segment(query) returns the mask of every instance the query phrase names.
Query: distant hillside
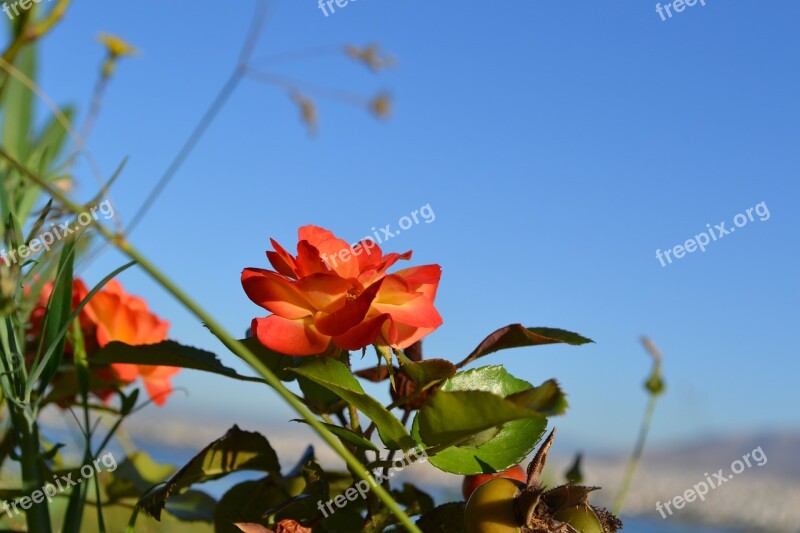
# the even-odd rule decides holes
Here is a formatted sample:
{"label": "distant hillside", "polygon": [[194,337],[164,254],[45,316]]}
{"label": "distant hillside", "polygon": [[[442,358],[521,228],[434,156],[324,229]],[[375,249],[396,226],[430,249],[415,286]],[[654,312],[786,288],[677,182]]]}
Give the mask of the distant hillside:
{"label": "distant hillside", "polygon": [[[634,479],[624,510],[626,514],[647,516],[656,520],[685,521],[725,527],[735,527],[747,532],[800,533],[800,433],[773,433],[738,437],[718,437],[665,449],[654,449],[646,452],[639,470]],[[603,488],[596,501],[609,506],[622,479],[627,457],[587,457],[585,459],[585,472],[588,484],[602,484]],[[704,501],[697,499],[670,514],[665,510],[666,519],[656,510],[657,502],[665,503],[693,488],[698,483],[707,482],[706,473],[720,486],[709,491]],[[741,473],[734,475],[731,470],[732,463],[760,447],[767,461],[760,467],[752,457],[750,468],[743,461]],[[721,468],[723,477],[730,478],[722,484],[714,476]],[[561,459],[557,467],[566,468],[568,461]]]}

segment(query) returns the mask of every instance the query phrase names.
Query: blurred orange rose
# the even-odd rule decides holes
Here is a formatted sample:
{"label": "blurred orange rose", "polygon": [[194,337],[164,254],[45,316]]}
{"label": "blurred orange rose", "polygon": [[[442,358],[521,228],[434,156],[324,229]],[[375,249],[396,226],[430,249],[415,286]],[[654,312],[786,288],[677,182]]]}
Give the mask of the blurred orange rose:
{"label": "blurred orange rose", "polygon": [[332,345],[347,350],[357,350],[374,343],[401,349],[407,347],[439,327],[443,321],[433,305],[441,274],[439,265],[429,265],[405,269],[392,274],[385,273],[396,261],[410,259],[411,253],[385,255],[373,241],[365,240],[352,247],[329,231],[315,226],[300,227],[296,258],[271,239],[275,251],[268,251],[267,256],[276,272],[248,267],[243,271],[242,282],[245,292],[252,301],[272,313],[269,317],[253,319],[252,332],[267,348],[289,355],[310,355],[324,352]]}
{"label": "blurred orange rose", "polygon": [[[167,339],[169,324],[150,312],[144,300],[126,293],[118,281],[112,279],[104,288],[97,292],[82,310],[78,317],[87,353],[90,360],[93,352],[113,341],[120,341],[132,345],[153,344]],[[149,395],[157,405],[163,405],[172,389],[169,377],[179,372],[180,368],[127,364],[111,364],[112,373],[102,368],[96,368],[92,371],[106,381],[130,384],[140,376]],[[53,282],[47,282],[39,295],[38,303],[31,316],[33,337],[37,338],[42,326],[48,301],[53,289]],[[76,278],[73,282],[73,310],[87,296],[89,291],[81,279]],[[95,394],[104,399],[109,396],[111,390],[94,390]],[[72,348],[68,344],[65,352],[72,357]]]}
{"label": "blurred orange rose", "polygon": [[[131,345],[155,344],[167,339],[169,323],[160,319],[149,311],[147,304],[143,299],[126,293],[118,281],[112,279],[106,286],[92,297],[85,309],[96,325],[96,339],[100,348],[113,341],[119,341]],[[127,364],[111,364],[112,367],[122,381],[129,383],[135,381],[137,377],[141,377],[148,394],[157,405],[163,405],[172,390],[169,378],[181,370],[175,367]]]}

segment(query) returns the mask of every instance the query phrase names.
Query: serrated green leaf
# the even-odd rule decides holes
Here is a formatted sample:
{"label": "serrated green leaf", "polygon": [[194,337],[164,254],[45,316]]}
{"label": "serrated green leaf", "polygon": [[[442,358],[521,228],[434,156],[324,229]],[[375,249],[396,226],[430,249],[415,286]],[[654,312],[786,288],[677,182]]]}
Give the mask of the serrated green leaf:
{"label": "serrated green leaf", "polygon": [[233,524],[235,516],[235,522],[257,523],[263,520],[264,515],[267,510],[278,505],[293,495],[287,493],[283,487],[279,486],[272,477],[266,477],[258,480],[246,481],[238,484],[229,489],[218,502],[214,513],[215,533],[242,533],[240,529]]}
{"label": "serrated green leaf", "polygon": [[91,363],[106,364],[121,363],[154,366],[163,366],[176,367],[204,371],[243,381],[264,382],[259,378],[244,376],[237,373],[232,369],[223,365],[214,353],[169,340],[149,345],[130,345],[117,341],[111,342],[92,354]]}
{"label": "serrated green leaf", "polygon": [[491,334],[479,344],[468,357],[456,366],[462,368],[476,359],[500,350],[521,347],[563,343],[573,345],[579,345],[593,342],[592,340],[575,333],[560,329],[552,328],[527,328],[520,324],[513,324],[499,329]]}
{"label": "serrated green leaf", "polygon": [[457,370],[454,364],[448,361],[441,359],[430,359],[417,362],[409,362],[401,367],[401,371],[414,381],[417,385],[424,388],[430,385],[450,378],[455,375]]}
{"label": "serrated green leaf", "polygon": [[189,490],[184,493],[171,498],[166,507],[167,512],[179,520],[193,522],[205,522],[210,523],[214,522],[214,515],[217,504],[217,501],[209,495],[201,491],[193,490]]}
{"label": "serrated green leaf", "polygon": [[531,418],[538,416],[530,410],[520,407],[493,393],[475,390],[447,392],[440,390],[429,399],[419,412],[419,433],[423,443],[427,446],[433,446],[460,443],[487,430],[496,428],[510,421]]}
{"label": "serrated green leaf", "polygon": [[179,494],[194,484],[218,479],[234,472],[243,471],[264,471],[276,476],[280,476],[280,466],[275,452],[265,437],[257,433],[244,431],[234,425],[224,436],[207,446],[164,484],[151,491],[139,500],[137,506],[158,520],[168,500],[175,494]]}
{"label": "serrated green leaf", "polygon": [[[429,456],[431,464],[446,472],[464,475],[502,471],[521,462],[533,449],[542,436],[546,428],[547,422],[542,416],[507,422],[485,442],[474,446],[463,445],[451,447]],[[490,392],[503,398],[513,394],[532,389],[532,385],[526,381],[518,379],[509,374],[502,366],[496,365],[461,372],[442,384],[441,391],[463,391],[476,390]],[[412,433],[420,441],[419,424],[419,413],[413,422]]]}
{"label": "serrated green leaf", "polygon": [[552,379],[545,382],[538,387],[510,395],[506,398],[520,406],[525,407],[540,414],[544,417],[561,415],[565,413],[568,405],[565,395],[555,380]]}

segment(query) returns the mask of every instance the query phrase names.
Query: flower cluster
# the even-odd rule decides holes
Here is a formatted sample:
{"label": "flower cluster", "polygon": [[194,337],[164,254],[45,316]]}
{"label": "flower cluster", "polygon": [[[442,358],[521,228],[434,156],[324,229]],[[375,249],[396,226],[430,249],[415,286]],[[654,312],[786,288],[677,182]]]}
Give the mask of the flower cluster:
{"label": "flower cluster", "polygon": [[[358,350],[372,344],[404,349],[442,325],[442,319],[433,305],[441,274],[440,265],[424,265],[386,273],[397,261],[411,259],[411,252],[384,254],[373,241],[364,240],[352,247],[323,228],[310,225],[299,228],[297,254],[293,256],[272,239],[273,250],[266,253],[274,271],[249,267],[242,272],[243,289],[252,301],[273,314],[264,318],[254,318],[251,332],[265,346],[283,354],[301,356],[324,353],[332,346],[345,350]],[[349,259],[330,267],[321,258],[338,254],[343,250],[353,250]]]}

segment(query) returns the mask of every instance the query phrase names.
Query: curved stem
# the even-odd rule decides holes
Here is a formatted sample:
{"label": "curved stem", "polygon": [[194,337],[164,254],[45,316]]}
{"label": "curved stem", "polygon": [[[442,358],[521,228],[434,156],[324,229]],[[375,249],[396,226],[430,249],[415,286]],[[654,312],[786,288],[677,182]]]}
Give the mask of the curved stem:
{"label": "curved stem", "polygon": [[630,458],[624,479],[613,505],[613,514],[619,515],[634,475],[640,461],[644,448],[656,405],[658,396],[656,395],[651,395],[644,415],[635,447]]}
{"label": "curved stem", "polygon": [[[117,235],[96,220],[90,222],[105,239],[110,242],[131,259],[135,261],[159,284],[169,292],[216,335],[228,349],[247,363],[299,414],[305,419],[319,435],[346,463],[351,470],[371,485],[375,494],[398,519],[401,524],[411,533],[423,533],[386,490],[374,480],[362,463],[330,432],[308,408],[287,389],[276,375],[254,354],[243,344],[226,331],[215,319],[165,275],[147,258],[122,237]],[[4,149],[0,147],[0,156],[19,171],[22,176],[36,184],[74,213],[82,213],[83,207],[73,201],[60,191],[21,164]]]}

